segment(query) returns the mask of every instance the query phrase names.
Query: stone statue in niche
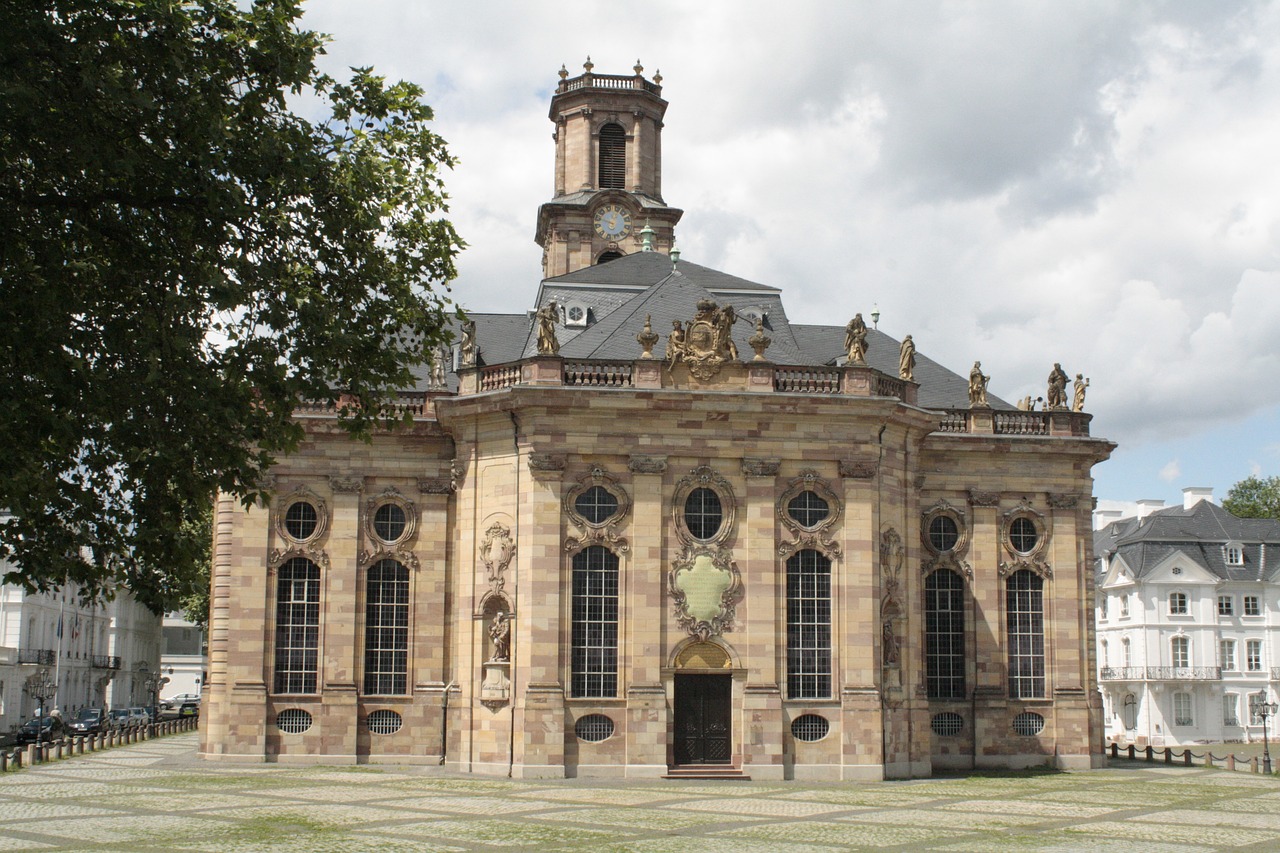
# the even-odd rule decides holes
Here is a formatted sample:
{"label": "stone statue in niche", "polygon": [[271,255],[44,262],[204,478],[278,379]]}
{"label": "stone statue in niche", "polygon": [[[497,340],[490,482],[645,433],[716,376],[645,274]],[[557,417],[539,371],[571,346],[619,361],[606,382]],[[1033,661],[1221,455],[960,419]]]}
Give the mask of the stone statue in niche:
{"label": "stone statue in niche", "polygon": [[493,644],[493,649],[489,660],[496,662],[510,661],[510,620],[505,612],[499,611],[495,615],[488,632]]}
{"label": "stone statue in niche", "polygon": [[882,643],[883,665],[887,667],[897,666],[899,662],[900,652],[899,642],[894,627],[894,620],[890,618],[883,621],[882,630]]}

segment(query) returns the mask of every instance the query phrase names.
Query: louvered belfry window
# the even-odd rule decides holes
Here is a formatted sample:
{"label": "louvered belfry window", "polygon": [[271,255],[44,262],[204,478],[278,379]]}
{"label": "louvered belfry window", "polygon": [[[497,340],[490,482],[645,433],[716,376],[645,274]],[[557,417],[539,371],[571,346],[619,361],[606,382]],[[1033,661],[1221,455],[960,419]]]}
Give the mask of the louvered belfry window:
{"label": "louvered belfry window", "polygon": [[625,189],[626,165],[626,139],[625,132],[621,126],[611,123],[601,127],[599,134],[599,189]]}

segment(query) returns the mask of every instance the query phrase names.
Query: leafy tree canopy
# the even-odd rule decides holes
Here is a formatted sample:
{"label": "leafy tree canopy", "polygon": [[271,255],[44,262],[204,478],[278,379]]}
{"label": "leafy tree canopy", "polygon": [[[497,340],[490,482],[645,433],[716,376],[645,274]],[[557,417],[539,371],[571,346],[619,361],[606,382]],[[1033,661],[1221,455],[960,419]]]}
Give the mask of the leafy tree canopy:
{"label": "leafy tree canopy", "polygon": [[1223,502],[1223,507],[1235,516],[1246,518],[1267,518],[1280,519],[1280,476],[1273,476],[1265,478],[1250,476],[1232,486]]}
{"label": "leafy tree canopy", "polygon": [[[447,219],[441,172],[454,164],[417,86],[356,69],[345,84],[317,71],[325,38],[300,28],[299,0],[257,0],[250,9],[230,0],[5,0],[0,3],[0,373],[0,506],[13,514],[0,525],[0,553],[18,566],[5,579],[44,589],[70,580],[97,594],[123,582],[152,608],[171,607],[191,592],[208,541],[204,517],[216,489],[253,501],[263,471],[301,440],[291,414],[303,400],[339,404],[342,423],[358,436],[394,417],[394,389],[412,385],[410,367],[444,339],[452,307],[445,293],[462,243]],[[309,120],[290,108],[290,100],[324,119]]]}

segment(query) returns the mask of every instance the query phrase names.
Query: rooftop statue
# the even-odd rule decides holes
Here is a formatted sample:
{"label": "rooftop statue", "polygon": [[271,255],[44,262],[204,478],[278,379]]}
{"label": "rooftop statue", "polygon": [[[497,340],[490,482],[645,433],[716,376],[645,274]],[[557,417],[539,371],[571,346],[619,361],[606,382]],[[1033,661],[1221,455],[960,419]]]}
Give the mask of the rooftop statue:
{"label": "rooftop statue", "polygon": [[907,334],[901,343],[900,352],[899,375],[901,379],[914,382],[914,375],[915,357],[916,349],[911,335]]}
{"label": "rooftop statue", "polygon": [[476,323],[473,319],[463,323],[461,328],[460,355],[461,365],[465,367],[475,366],[477,362]]}
{"label": "rooftop statue", "polygon": [[860,312],[846,325],[845,345],[849,364],[866,365],[865,357],[867,350],[867,328]]}
{"label": "rooftop statue", "polygon": [[976,361],[970,373],[968,389],[969,393],[970,407],[988,407],[987,387],[990,377],[982,373],[980,361]]}
{"label": "rooftop statue", "polygon": [[736,311],[730,304],[720,309],[714,301],[705,299],[698,302],[695,318],[683,329],[679,321],[673,321],[673,330],[668,339],[667,357],[669,370],[678,361],[686,362],[693,377],[704,381],[717,374],[725,362],[738,359],[738,352],[732,337],[732,328],[737,319]]}
{"label": "rooftop statue", "polygon": [[536,311],[537,323],[537,348],[539,355],[558,355],[560,347],[556,334],[555,325],[559,318],[558,304],[554,300]]}
{"label": "rooftop statue", "polygon": [[1048,378],[1048,386],[1045,409],[1051,410],[1066,408],[1066,401],[1065,392],[1068,376],[1062,369],[1060,363],[1056,363]]}
{"label": "rooftop statue", "polygon": [[685,346],[685,331],[680,320],[673,320],[673,330],[669,333],[666,353],[669,371],[682,357]]}
{"label": "rooftop statue", "polygon": [[1075,412],[1083,412],[1086,392],[1090,382],[1089,378],[1084,378],[1081,374],[1077,374],[1074,384],[1074,391],[1072,409]]}

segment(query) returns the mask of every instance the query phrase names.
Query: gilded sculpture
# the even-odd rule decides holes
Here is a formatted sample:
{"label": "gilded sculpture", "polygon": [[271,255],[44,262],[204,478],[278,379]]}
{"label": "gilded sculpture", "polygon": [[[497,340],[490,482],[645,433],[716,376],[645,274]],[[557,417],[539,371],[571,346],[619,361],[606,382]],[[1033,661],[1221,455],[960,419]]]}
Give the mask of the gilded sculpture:
{"label": "gilded sculpture", "polygon": [[555,326],[559,318],[558,304],[551,300],[548,304],[538,309],[536,313],[537,323],[537,350],[540,355],[558,355],[560,347],[556,333]]}
{"label": "gilded sculpture", "polygon": [[911,335],[907,334],[901,343],[900,350],[899,377],[904,380],[914,382],[914,372],[916,349]]}
{"label": "gilded sculpture", "polygon": [[1077,412],[1083,412],[1086,393],[1086,390],[1089,386],[1090,382],[1089,378],[1085,378],[1082,374],[1077,374],[1074,384],[1074,389],[1072,411]]}
{"label": "gilded sculpture", "polygon": [[846,326],[845,347],[849,364],[866,365],[865,357],[867,350],[867,328],[861,314],[859,312]]}
{"label": "gilded sculpture", "polygon": [[987,387],[990,377],[982,373],[980,361],[976,361],[970,373],[968,388],[970,407],[988,407]]}
{"label": "gilded sculpture", "polygon": [[704,381],[715,376],[725,362],[738,360],[738,352],[732,337],[732,328],[737,319],[736,312],[731,304],[721,308],[713,301],[704,299],[698,302],[695,318],[684,328],[678,320],[673,322],[673,330],[668,337],[667,358],[669,371],[679,362],[685,363],[694,377]]}

